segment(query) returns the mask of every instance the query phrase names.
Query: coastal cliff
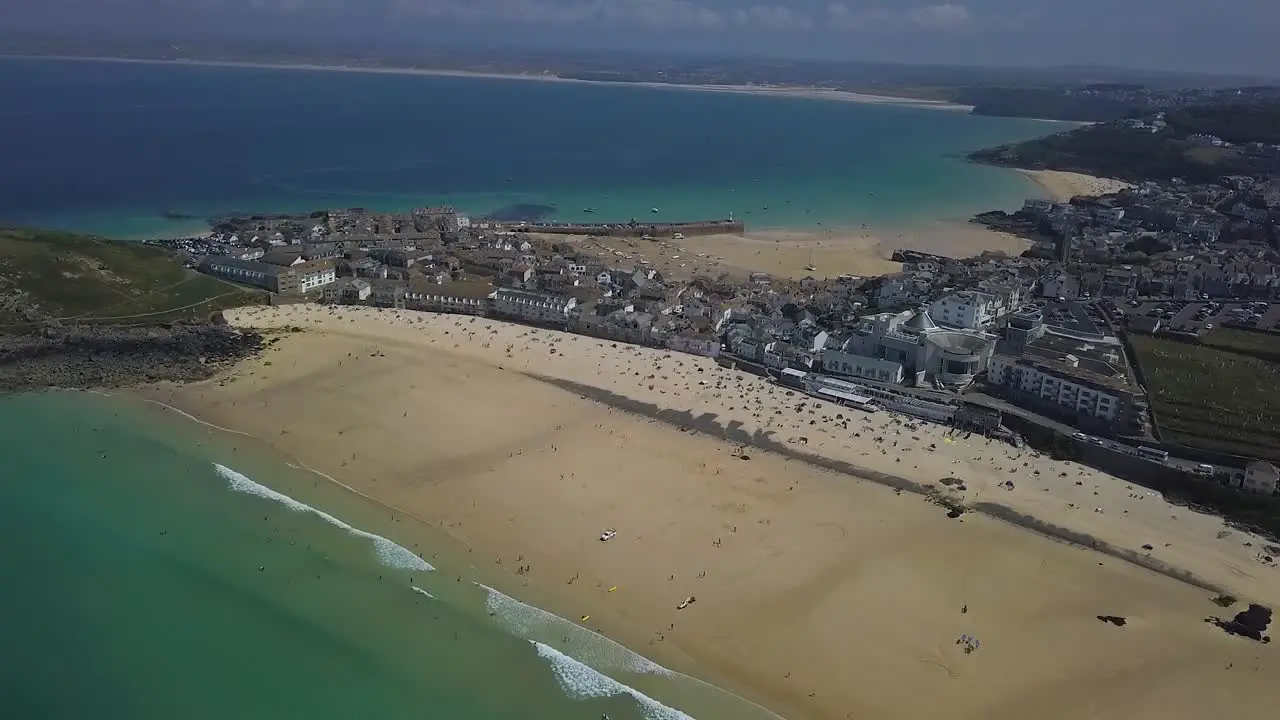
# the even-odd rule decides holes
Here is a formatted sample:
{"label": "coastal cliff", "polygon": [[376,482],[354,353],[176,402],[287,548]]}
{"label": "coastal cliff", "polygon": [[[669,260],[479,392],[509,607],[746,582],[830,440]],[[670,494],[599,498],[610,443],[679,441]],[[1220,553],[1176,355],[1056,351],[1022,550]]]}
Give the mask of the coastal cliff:
{"label": "coastal cliff", "polygon": [[144,327],[91,327],[51,330],[37,333],[0,337],[0,392],[15,392],[52,388],[103,388],[167,381],[192,381],[206,379],[226,365],[256,354],[264,345],[258,333],[234,330],[221,325],[173,325]]}

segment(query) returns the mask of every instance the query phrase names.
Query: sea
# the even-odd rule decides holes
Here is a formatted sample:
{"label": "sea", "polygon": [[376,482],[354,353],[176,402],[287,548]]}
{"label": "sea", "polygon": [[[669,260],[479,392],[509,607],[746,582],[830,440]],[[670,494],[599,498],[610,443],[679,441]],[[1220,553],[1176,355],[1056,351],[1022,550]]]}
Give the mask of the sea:
{"label": "sea", "polygon": [[777,716],[751,702],[661,666],[577,623],[555,617],[489,585],[460,553],[446,553],[447,538],[433,540],[430,529],[277,455],[249,437],[218,430],[142,399],[76,391],[53,391],[0,397],[0,539],[0,572],[5,590],[0,596],[0,716],[10,720],[143,720],[257,718],[456,720],[689,720],[777,720]]}
{"label": "sea", "polygon": [[736,217],[753,229],[854,227],[907,228],[924,221],[967,218],[977,211],[1014,208],[1038,190],[1019,173],[967,163],[967,151],[1064,130],[1061,124],[904,106],[630,86],[442,76],[155,63],[0,58],[0,85],[8,99],[0,108],[0,224],[44,226],[133,238],[204,232],[210,216],[357,207],[394,211],[417,206],[450,205],[469,215],[552,221],[679,221]]}
{"label": "sea", "polygon": [[[53,391],[0,396],[0,699],[5,720],[199,718],[615,720],[776,720],[776,716],[747,699],[656,663],[592,631],[586,621],[563,619],[521,601],[520,590],[471,567],[450,538],[320,476],[259,442],[128,395]],[[446,203],[474,216],[517,214],[557,221],[741,217],[752,227],[810,228],[844,224],[898,225],[1020,203],[1033,190],[1020,175],[962,161],[967,150],[1046,134],[1054,125],[905,107],[632,87],[433,76],[116,62],[0,59],[0,223],[55,227],[125,238],[201,233],[215,214],[359,207],[387,210]]]}

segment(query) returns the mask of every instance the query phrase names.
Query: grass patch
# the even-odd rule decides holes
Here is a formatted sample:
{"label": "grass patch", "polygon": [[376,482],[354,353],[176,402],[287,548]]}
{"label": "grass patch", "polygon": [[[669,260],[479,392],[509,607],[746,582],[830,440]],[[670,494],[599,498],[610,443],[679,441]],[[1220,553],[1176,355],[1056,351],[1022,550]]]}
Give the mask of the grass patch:
{"label": "grass patch", "polygon": [[0,229],[0,324],[0,333],[25,331],[52,317],[66,323],[123,323],[156,322],[187,318],[198,318],[214,310],[261,302],[263,294],[187,270],[175,255],[163,249],[134,242],[124,242],[67,233],[35,230]]}
{"label": "grass patch", "polygon": [[1280,363],[1215,347],[1191,344],[1132,333],[1129,338],[1145,377],[1152,406],[1165,440],[1203,449],[1280,461]]}
{"label": "grass patch", "polygon": [[1203,336],[1200,341],[1205,345],[1280,363],[1280,335],[1276,334],[1225,327],[1218,327]]}

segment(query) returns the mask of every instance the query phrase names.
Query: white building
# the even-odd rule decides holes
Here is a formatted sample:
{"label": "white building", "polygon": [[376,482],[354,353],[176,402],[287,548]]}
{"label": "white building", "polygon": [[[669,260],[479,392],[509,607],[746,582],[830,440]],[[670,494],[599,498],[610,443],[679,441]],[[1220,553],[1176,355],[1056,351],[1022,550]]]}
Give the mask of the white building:
{"label": "white building", "polygon": [[1242,489],[1248,492],[1266,495],[1271,495],[1275,493],[1280,485],[1280,469],[1268,462],[1259,460],[1247,464],[1242,485]]}
{"label": "white building", "polygon": [[314,265],[309,264],[305,266],[294,266],[294,270],[298,272],[299,278],[299,288],[302,293],[310,292],[335,283],[337,279],[335,267],[327,263],[318,263]]}
{"label": "white building", "polygon": [[1126,405],[1130,400],[1130,393],[1117,387],[1106,388],[1108,382],[1118,386],[1123,382],[1100,377],[1087,379],[1083,372],[1073,373],[1079,361],[1069,354],[1059,362],[1062,367],[1056,367],[1048,362],[1024,357],[1016,358],[1005,355],[995,355],[991,359],[988,369],[988,382],[1017,390],[1037,397],[1069,412],[1110,422],[1116,421],[1126,410]]}
{"label": "white building", "polygon": [[491,310],[496,316],[513,318],[535,323],[563,323],[568,321],[570,312],[577,304],[576,298],[535,291],[504,288],[495,291],[488,296]]}
{"label": "white building", "polygon": [[996,296],[981,292],[963,291],[950,294],[935,301],[929,307],[929,315],[934,321],[943,326],[975,330],[989,326],[999,317],[1002,307]]}
{"label": "white building", "polygon": [[950,387],[964,387],[971,383],[976,375],[985,370],[998,338],[975,330],[940,328],[924,310],[897,313],[884,313],[865,318],[853,336],[838,345],[830,341],[824,344],[820,357],[822,368],[828,372],[887,382],[900,382],[910,377],[918,386],[933,382]]}

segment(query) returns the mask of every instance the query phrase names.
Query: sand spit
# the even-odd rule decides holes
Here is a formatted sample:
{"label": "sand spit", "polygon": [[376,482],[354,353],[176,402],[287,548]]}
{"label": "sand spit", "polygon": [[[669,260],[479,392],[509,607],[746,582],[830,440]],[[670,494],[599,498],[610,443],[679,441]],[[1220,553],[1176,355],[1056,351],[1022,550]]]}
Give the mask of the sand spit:
{"label": "sand spit", "polygon": [[[455,537],[469,552],[432,561],[441,571],[474,565],[480,581],[576,620],[673,669],[704,678],[791,718],[1120,718],[1197,718],[1224,712],[1255,718],[1270,712],[1270,675],[1278,668],[1269,646],[1225,633],[1204,619],[1235,613],[1212,604],[1213,592],[1013,525],[1019,523],[1078,543],[1082,537],[1189,572],[1244,599],[1266,603],[1280,599],[1280,570],[1259,559],[1262,541],[1087,468],[883,414],[868,416],[811,400],[700,358],[478,319],[368,309],[297,306],[230,312],[233,324],[305,330],[281,334],[265,355],[212,382],[153,390],[152,396],[214,423],[260,437],[284,452]],[[619,534],[606,543],[597,538],[609,527]],[[984,510],[954,514],[957,503]]]}
{"label": "sand spit", "polygon": [[1072,172],[1048,170],[1018,170],[1045,191],[1049,198],[1057,202],[1066,202],[1077,196],[1099,196],[1116,192],[1133,186],[1132,184],[1121,180],[1099,177]]}

